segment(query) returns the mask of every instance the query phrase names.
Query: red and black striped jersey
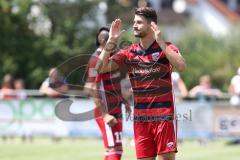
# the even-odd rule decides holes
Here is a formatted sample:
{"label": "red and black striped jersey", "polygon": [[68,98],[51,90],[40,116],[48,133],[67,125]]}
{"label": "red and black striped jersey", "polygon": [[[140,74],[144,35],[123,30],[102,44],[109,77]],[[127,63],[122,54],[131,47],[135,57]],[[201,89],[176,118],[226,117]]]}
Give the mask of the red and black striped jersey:
{"label": "red and black striped jersey", "polygon": [[95,68],[98,61],[99,60],[98,57],[100,55],[101,51],[100,49],[97,49],[90,58],[88,65],[88,75],[87,82],[93,83],[97,83],[98,85],[98,92],[103,102],[107,107],[110,114],[116,114],[121,113],[122,96],[121,92],[120,77],[120,72],[118,71],[109,72],[100,74],[99,75],[95,69]]}
{"label": "red and black striped jersey", "polygon": [[[174,106],[171,77],[172,67],[164,52],[162,51],[160,47],[155,40],[152,45],[148,49],[144,49],[138,44],[133,44],[129,47],[125,49],[121,50],[109,58],[115,61],[118,65],[127,64],[128,72],[134,95],[134,116],[147,116],[174,115]],[[175,52],[179,54],[179,49],[169,42],[165,44],[172,48]]]}

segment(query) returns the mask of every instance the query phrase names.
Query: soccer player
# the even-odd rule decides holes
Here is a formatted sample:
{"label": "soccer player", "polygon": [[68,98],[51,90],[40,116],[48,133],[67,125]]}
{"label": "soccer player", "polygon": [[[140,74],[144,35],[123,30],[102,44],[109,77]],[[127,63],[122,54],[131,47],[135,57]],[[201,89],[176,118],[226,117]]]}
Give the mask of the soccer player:
{"label": "soccer player", "polygon": [[120,77],[120,71],[109,72],[101,74],[97,74],[95,68],[98,61],[98,57],[105,45],[108,39],[109,35],[109,27],[102,27],[98,32],[96,38],[96,44],[98,48],[93,54],[90,59],[88,65],[88,78],[85,87],[90,89],[90,94],[93,98],[96,106],[95,109],[95,113],[96,121],[101,131],[103,139],[106,152],[104,160],[120,160],[122,153],[122,112],[121,108],[122,102],[125,103],[126,110],[128,115],[130,115],[131,111],[130,105],[123,98],[121,94]]}
{"label": "soccer player", "polygon": [[151,8],[144,7],[135,9],[135,16],[133,22],[133,29],[135,37],[139,38],[139,43],[134,43],[111,56],[112,51],[116,45],[122,33],[121,27],[122,23],[120,19],[117,19],[112,22],[109,35],[109,38],[105,47],[102,51],[99,57],[100,60],[96,68],[97,71],[103,73],[110,70],[114,71],[120,68],[124,64],[127,66],[134,96],[134,134],[136,153],[137,158],[143,160],[152,160],[156,158],[159,160],[174,160],[177,151],[176,124],[173,93],[172,90],[171,76],[172,68],[174,68],[178,71],[183,71],[186,67],[184,58],[181,55],[177,47],[170,43],[163,40],[161,36],[161,32],[157,24],[157,13]]}

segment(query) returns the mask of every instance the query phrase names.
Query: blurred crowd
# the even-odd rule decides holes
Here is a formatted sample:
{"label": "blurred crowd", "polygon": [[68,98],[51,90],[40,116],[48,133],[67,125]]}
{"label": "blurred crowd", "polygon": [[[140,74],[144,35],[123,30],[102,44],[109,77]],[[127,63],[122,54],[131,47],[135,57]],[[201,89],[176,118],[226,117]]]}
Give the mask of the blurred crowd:
{"label": "blurred crowd", "polygon": [[[202,75],[199,79],[198,84],[189,90],[187,88],[179,73],[177,72],[173,72],[172,75],[173,90],[175,95],[175,99],[177,102],[183,99],[188,98],[195,98],[199,100],[214,100],[218,98],[222,98],[224,94],[221,90],[213,86],[212,87],[211,77],[208,75]],[[3,78],[0,91],[0,99],[3,100],[22,99],[26,99],[28,95],[27,94],[25,88],[24,79],[13,79],[12,74],[6,74]],[[48,77],[44,80],[39,89],[39,93],[51,97],[62,97],[63,93],[66,93],[69,89],[68,85],[66,85],[59,75],[57,68],[50,68]],[[230,97],[230,103],[233,105],[240,105],[240,66],[235,73],[230,81],[228,89],[228,94]],[[130,81],[127,74],[121,81],[122,90],[124,98],[132,101],[132,93]]]}
{"label": "blurred crowd", "polygon": [[17,99],[24,99],[28,96],[27,95],[24,90],[25,88],[24,80],[22,79],[13,79],[12,75],[10,74],[6,74],[3,78],[3,79],[0,91],[0,99],[6,100]]}

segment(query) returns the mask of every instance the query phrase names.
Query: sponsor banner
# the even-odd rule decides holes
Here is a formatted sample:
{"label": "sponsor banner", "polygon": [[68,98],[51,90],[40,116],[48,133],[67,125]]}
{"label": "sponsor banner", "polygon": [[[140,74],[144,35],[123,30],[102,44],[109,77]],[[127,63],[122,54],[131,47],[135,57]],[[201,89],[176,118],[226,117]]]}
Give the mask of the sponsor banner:
{"label": "sponsor banner", "polygon": [[178,127],[178,138],[181,139],[191,138],[194,139],[208,139],[212,137],[213,136],[212,127],[213,129],[212,116],[212,104],[204,101],[183,101],[185,102],[177,103],[176,106],[177,111]]}
{"label": "sponsor banner", "polygon": [[[35,99],[4,101],[0,101],[0,135],[14,135],[19,136],[23,135],[62,136],[101,136],[99,129],[94,119],[91,119],[83,121],[65,121],[58,119],[55,113],[55,106],[63,99],[50,99],[46,98],[42,99],[37,98]],[[191,138],[196,139],[206,138],[207,139],[217,135],[234,136],[240,136],[240,112],[239,108],[230,107],[228,103],[220,106],[222,103],[214,103],[194,101],[184,101],[176,104],[176,119],[178,122],[178,138],[181,139]],[[88,99],[74,99],[70,107],[70,112],[75,114],[84,113],[94,110],[94,104],[92,100]],[[128,136],[133,137],[133,115],[126,117],[123,106],[123,136]]]}
{"label": "sponsor banner", "polygon": [[214,108],[214,114],[213,118],[214,126],[214,133],[218,136],[234,136],[239,137],[240,135],[240,106],[232,106],[228,103],[225,103],[221,104],[217,104]]}

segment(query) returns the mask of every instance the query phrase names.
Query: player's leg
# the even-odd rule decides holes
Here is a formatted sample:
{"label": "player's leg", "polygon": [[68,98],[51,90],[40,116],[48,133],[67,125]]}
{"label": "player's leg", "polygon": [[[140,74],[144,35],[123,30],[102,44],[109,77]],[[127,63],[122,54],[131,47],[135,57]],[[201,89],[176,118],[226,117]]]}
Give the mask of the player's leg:
{"label": "player's leg", "polygon": [[115,126],[111,127],[108,126],[104,121],[102,117],[98,117],[96,120],[97,123],[99,127],[100,128],[104,143],[105,149],[105,160],[120,160],[122,155],[123,150],[122,147],[122,119],[118,119],[117,118],[118,122]]}
{"label": "player's leg", "polygon": [[122,156],[122,146],[116,146],[112,147],[107,147],[107,151],[105,156],[105,160],[120,160]]}
{"label": "player's leg", "polygon": [[157,155],[157,160],[175,160],[175,156],[177,151],[177,146],[176,121],[162,121],[157,123],[156,124],[156,129],[155,127],[156,134],[156,138],[155,136],[157,147],[157,151],[158,157]]}
{"label": "player's leg", "polygon": [[102,117],[98,117],[94,120],[96,120],[96,122],[98,125],[101,132],[102,138],[104,143],[105,153],[104,160],[107,160],[108,154],[108,149],[107,145],[108,145],[106,140],[107,138],[106,134],[105,129],[104,121]]}
{"label": "player's leg", "polygon": [[120,160],[122,155],[123,150],[122,145],[122,118],[117,118],[118,122],[115,126],[112,127],[106,126],[107,135],[108,139],[108,150],[109,148],[108,155],[108,160]]}
{"label": "player's leg", "polygon": [[138,122],[134,121],[134,134],[135,146],[136,156],[138,160],[154,160],[157,154],[156,153],[156,146],[154,142],[154,136],[152,132],[152,130],[151,123],[147,122]]}
{"label": "player's leg", "polygon": [[149,157],[151,158],[147,158],[137,159],[140,160],[155,160],[155,157]]}
{"label": "player's leg", "polygon": [[157,156],[157,160],[175,160],[175,157],[176,153],[175,152],[172,152],[163,154]]}

